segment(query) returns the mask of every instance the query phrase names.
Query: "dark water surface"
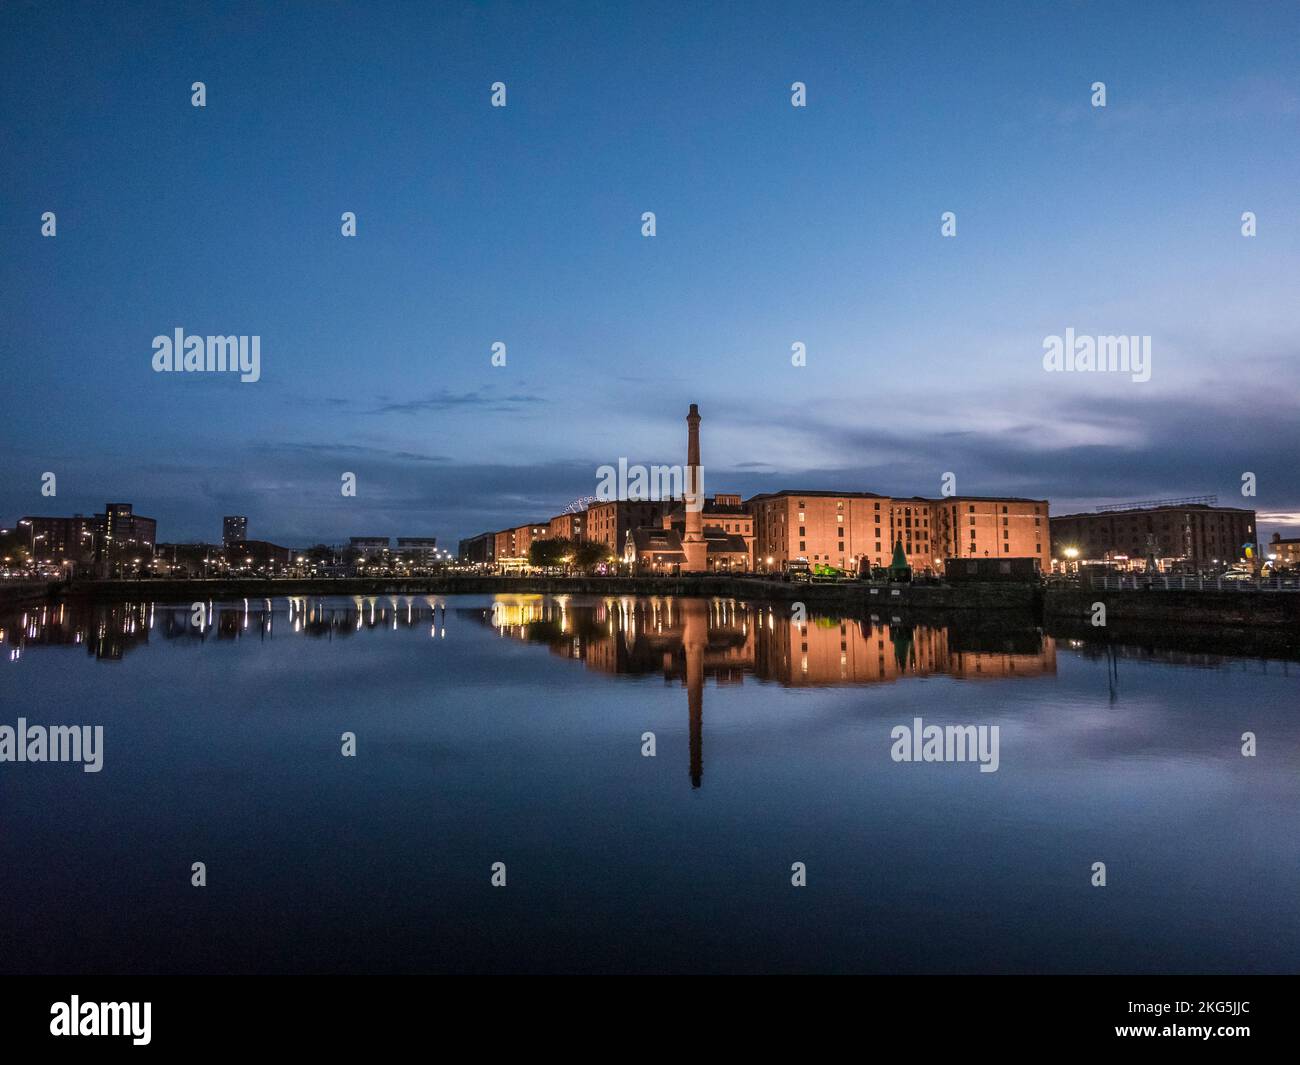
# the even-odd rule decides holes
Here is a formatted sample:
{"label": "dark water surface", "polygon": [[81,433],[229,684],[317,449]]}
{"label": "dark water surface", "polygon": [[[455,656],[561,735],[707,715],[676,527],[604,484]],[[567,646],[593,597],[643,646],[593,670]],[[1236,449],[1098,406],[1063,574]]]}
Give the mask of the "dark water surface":
{"label": "dark water surface", "polygon": [[[0,970],[8,972],[764,971],[981,972],[1296,972],[1300,962],[1300,664],[1060,640],[1026,625],[816,617],[795,626],[786,607],[716,600],[424,596],[219,603],[200,632],[187,605],[54,606],[0,618],[0,724],[103,724],[104,767],[93,774],[74,764],[0,763]],[[891,729],[923,722],[999,726],[1000,767],[893,762]],[[191,887],[192,862],[206,862],[208,886]],[[791,886],[792,862],[806,863],[808,887]],[[342,757],[340,735],[356,733],[357,757]],[[1258,756],[1241,756],[1244,731],[1257,734]],[[490,885],[492,863],[506,863],[507,886]],[[1091,886],[1095,861],[1106,862],[1107,886]],[[642,756],[644,732],[655,734],[656,757]]]}

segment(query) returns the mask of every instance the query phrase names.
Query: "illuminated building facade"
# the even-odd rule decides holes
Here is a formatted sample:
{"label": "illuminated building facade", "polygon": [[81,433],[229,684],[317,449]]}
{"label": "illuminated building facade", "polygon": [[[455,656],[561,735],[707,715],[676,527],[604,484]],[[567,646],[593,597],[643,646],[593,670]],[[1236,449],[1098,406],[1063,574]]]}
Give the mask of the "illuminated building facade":
{"label": "illuminated building facade", "polygon": [[585,535],[587,540],[601,544],[606,547],[610,556],[622,557],[627,536],[630,530],[645,527],[662,527],[662,520],[666,509],[671,505],[671,501],[640,501],[617,500],[592,503],[588,506]]}
{"label": "illuminated building facade", "polygon": [[1246,557],[1246,545],[1252,545],[1252,554],[1258,556],[1256,515],[1254,510],[1199,504],[1184,504],[1081,513],[1053,517],[1050,522],[1052,557],[1110,561],[1145,560],[1149,554],[1158,559],[1175,559],[1197,566],[1226,565]]}
{"label": "illuminated building facade", "polygon": [[515,530],[512,528],[500,531],[494,534],[494,558],[498,561],[517,557],[515,546]]}
{"label": "illuminated building facade", "polygon": [[533,541],[547,539],[549,532],[549,523],[538,522],[524,525],[517,527],[513,530],[515,555],[519,557],[527,558]]}
{"label": "illuminated building facade", "polygon": [[889,566],[895,544],[900,542],[913,572],[940,574],[945,557],[1039,557],[1045,572],[1049,566],[1048,501],[1007,497],[896,498],[870,493],[785,490],[753,497],[746,503],[754,518],[755,568],[761,572],[780,572],[795,558],[855,572],[863,563],[877,567]]}
{"label": "illuminated building facade", "polygon": [[1051,554],[1049,504],[1047,500],[1006,497],[954,497],[931,500],[930,539],[935,558],[1038,558],[1041,572],[1049,572]]}
{"label": "illuminated building facade", "polygon": [[247,540],[248,520],[246,516],[238,515],[232,515],[223,517],[223,528],[222,543],[226,545]]}
{"label": "illuminated building facade", "polygon": [[96,516],[100,555],[110,558],[122,554],[152,555],[156,537],[156,520],[133,513],[133,504],[125,503],[107,503],[105,514]]}
{"label": "illuminated building facade", "polygon": [[94,560],[98,525],[98,518],[77,515],[72,517],[50,517],[28,516],[19,519],[17,528],[26,540],[35,561],[59,564],[65,562],[82,563]]}
{"label": "illuminated building facade", "polygon": [[585,512],[571,513],[567,512],[549,519],[547,538],[561,538],[579,542],[585,538],[585,525],[587,516]]}
{"label": "illuminated building facade", "polygon": [[1294,568],[1300,566],[1300,539],[1294,538],[1284,539],[1278,533],[1274,533],[1264,552],[1265,556],[1279,568]]}

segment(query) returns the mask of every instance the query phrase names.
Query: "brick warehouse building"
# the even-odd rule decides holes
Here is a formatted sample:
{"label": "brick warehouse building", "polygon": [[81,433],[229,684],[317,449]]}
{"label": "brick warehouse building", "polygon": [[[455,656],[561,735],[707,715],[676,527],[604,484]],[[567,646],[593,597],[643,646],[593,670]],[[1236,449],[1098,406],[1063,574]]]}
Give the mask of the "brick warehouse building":
{"label": "brick warehouse building", "polygon": [[607,550],[610,557],[618,557],[622,555],[628,531],[648,527],[661,527],[665,510],[672,506],[672,501],[644,501],[616,500],[591,503],[586,512],[585,538],[589,541],[602,544]]}
{"label": "brick warehouse building", "polygon": [[549,538],[549,524],[545,522],[535,522],[515,527],[513,531],[514,554],[518,557],[528,558],[531,545],[534,541]]}
{"label": "brick warehouse building", "polygon": [[568,511],[549,519],[547,537],[581,541],[585,538],[585,523],[587,515],[585,511],[572,512]]}
{"label": "brick warehouse building", "polygon": [[899,541],[914,572],[941,574],[945,557],[1036,557],[1044,573],[1050,568],[1049,501],[1007,497],[896,498],[872,493],[786,490],[752,497],[746,505],[754,517],[754,568],[761,572],[781,572],[793,558],[852,570],[863,560],[876,567],[889,565],[895,543]]}
{"label": "brick warehouse building", "polygon": [[493,558],[498,561],[516,557],[515,544],[515,529],[511,528],[494,533],[494,541]]}
{"label": "brick warehouse building", "polygon": [[1234,562],[1244,557],[1246,544],[1257,545],[1256,511],[1199,503],[1152,506],[1065,515],[1051,518],[1052,557],[1063,558],[1068,550],[1077,551],[1081,560],[1115,559],[1119,555],[1131,559],[1145,559],[1149,553],[1158,558],[1176,558],[1200,566]]}

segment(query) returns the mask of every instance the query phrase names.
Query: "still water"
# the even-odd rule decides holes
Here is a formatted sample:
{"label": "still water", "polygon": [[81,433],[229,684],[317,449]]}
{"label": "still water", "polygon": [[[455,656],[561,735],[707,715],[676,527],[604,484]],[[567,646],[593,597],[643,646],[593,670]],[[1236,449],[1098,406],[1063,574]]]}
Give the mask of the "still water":
{"label": "still water", "polygon": [[[188,603],[51,606],[0,617],[0,725],[103,725],[103,769],[89,774],[78,764],[0,762],[0,971],[89,973],[494,971],[1293,972],[1300,968],[1300,663],[1062,639],[1024,623],[817,616],[795,625],[786,606],[728,600],[419,596],[212,603],[198,626]],[[999,765],[895,762],[892,729],[924,723],[999,727]],[[191,886],[193,862],[206,864],[206,887]],[[1242,756],[1242,733],[1257,736],[1257,755]],[[791,886],[795,862],[805,866],[807,887]],[[1093,886],[1095,862],[1105,862],[1106,886]],[[505,887],[491,885],[496,862],[505,863]],[[341,754],[346,732],[355,734],[355,757]]]}

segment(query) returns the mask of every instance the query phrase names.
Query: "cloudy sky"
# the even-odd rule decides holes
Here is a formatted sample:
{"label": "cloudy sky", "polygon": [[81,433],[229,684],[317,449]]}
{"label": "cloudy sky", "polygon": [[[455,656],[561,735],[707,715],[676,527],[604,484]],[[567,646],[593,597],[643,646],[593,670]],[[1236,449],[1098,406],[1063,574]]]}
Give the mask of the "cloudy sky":
{"label": "cloudy sky", "polygon": [[[1264,531],[1300,532],[1300,8],[1293,4],[601,3],[225,5],[206,15],[171,6],[7,3],[0,11],[0,353],[4,367],[0,523],[25,514],[92,512],[112,498],[158,518],[162,540],[217,539],[223,513],[247,513],[251,535],[294,545],[363,534],[460,536],[550,516],[594,489],[600,464],[684,462],[686,407],[701,405],[707,489],[750,493],[790,486],[937,495],[941,474],[954,471],[960,493],[1046,496],[1057,514],[1117,501],[1216,493],[1222,504],[1256,506]],[[189,333],[260,335],[262,380],[152,372],[152,338],[180,327]],[[1043,371],[1043,339],[1066,332],[1151,336],[1152,378]],[[58,499],[40,497],[42,472],[58,474]],[[342,472],[358,475],[357,498],[340,496]],[[807,83],[807,108],[790,106],[793,81]],[[940,236],[942,212],[956,212],[957,237]],[[357,213],[357,237],[340,235],[342,212]],[[489,106],[494,81],[507,84],[507,107]],[[1107,107],[1091,107],[1092,82],[1106,82]],[[192,82],[206,83],[207,107],[191,107]],[[1242,212],[1256,213],[1258,236],[1241,236]],[[642,212],[656,212],[657,236],[641,236]],[[56,212],[57,237],[40,235],[44,211]],[[1240,496],[1245,471],[1257,474],[1258,496]],[[490,365],[493,342],[506,343],[507,366]],[[792,343],[807,345],[807,366],[791,366]]]}

